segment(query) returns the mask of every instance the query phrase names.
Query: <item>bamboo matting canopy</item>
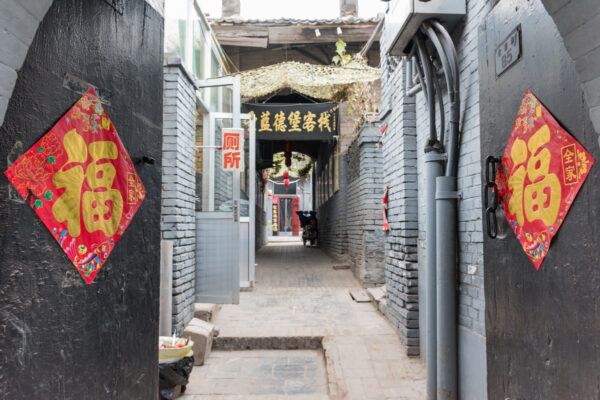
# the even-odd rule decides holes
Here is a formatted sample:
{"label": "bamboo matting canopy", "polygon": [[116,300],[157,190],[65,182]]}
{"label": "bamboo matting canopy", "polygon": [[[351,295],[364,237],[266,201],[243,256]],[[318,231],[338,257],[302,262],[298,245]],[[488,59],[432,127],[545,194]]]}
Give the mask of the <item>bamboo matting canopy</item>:
{"label": "bamboo matting canopy", "polygon": [[266,66],[233,74],[233,76],[240,76],[241,86],[241,97],[246,98],[253,98],[265,96],[284,88],[289,88],[304,95],[319,99],[328,100],[336,100],[336,95],[355,83],[376,81],[381,78],[380,70],[358,62],[354,62],[342,67],[334,66],[317,65],[295,62],[282,62],[282,63]]}

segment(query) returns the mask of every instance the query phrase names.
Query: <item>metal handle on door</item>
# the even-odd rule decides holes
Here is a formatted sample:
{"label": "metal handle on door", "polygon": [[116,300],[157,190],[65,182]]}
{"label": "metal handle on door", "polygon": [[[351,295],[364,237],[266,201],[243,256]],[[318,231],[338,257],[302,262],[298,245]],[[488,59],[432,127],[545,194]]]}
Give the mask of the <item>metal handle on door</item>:
{"label": "metal handle on door", "polygon": [[[494,240],[498,234],[498,223],[496,215],[496,211],[498,204],[497,193],[498,195],[498,188],[495,181],[495,177],[498,166],[501,160],[493,156],[488,156],[486,159],[486,167],[485,171],[486,177],[486,188],[484,194],[484,208],[486,209],[486,213],[487,235]],[[491,198],[491,204],[489,203]]]}

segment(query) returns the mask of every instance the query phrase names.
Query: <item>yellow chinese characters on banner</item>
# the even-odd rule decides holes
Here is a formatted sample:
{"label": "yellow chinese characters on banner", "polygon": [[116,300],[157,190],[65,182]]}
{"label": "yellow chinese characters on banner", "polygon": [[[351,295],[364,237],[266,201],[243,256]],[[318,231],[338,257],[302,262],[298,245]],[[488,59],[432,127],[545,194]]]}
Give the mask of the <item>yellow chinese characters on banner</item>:
{"label": "yellow chinese characters on banner", "polygon": [[528,89],[521,104],[496,177],[499,201],[503,208],[507,219],[527,255],[538,270],[546,256],[552,239],[562,224],[574,199],[586,178],[595,160],[567,131],[563,129],[549,112]]}
{"label": "yellow chinese characters on banner", "polygon": [[338,133],[338,103],[300,103],[296,104],[288,103],[243,103],[242,112],[255,115],[256,121],[256,130],[258,139],[277,138],[285,135],[296,140],[329,140]]}
{"label": "yellow chinese characters on banner", "polygon": [[289,122],[289,132],[303,132],[301,131],[312,132],[317,128],[320,132],[331,132],[336,129],[332,124],[332,113],[329,111],[321,112],[317,119],[317,115],[309,111],[302,116],[302,125],[300,125],[301,119],[300,111],[293,111],[288,113],[286,118],[286,114],[282,111],[277,113],[271,118],[271,111],[262,111],[259,118],[260,124],[257,132],[288,132],[288,127],[286,120]]}
{"label": "yellow chinese characters on banner", "polygon": [[56,125],[6,171],[6,175],[24,199],[29,199],[32,207],[87,283],[91,283],[126,229],[144,199],[146,192],[118,135],[95,92],[92,88],[58,121]]}

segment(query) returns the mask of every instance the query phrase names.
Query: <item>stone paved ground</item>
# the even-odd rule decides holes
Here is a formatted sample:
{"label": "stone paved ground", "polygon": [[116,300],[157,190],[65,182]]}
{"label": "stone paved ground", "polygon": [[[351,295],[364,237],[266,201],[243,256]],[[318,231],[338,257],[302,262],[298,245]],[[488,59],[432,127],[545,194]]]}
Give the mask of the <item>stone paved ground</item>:
{"label": "stone paved ground", "polygon": [[196,367],[187,388],[185,398],[191,400],[216,399],[280,398],[322,400],[327,399],[327,384],[323,354],[318,350],[247,350],[243,351],[214,351],[204,367]]}
{"label": "stone paved ground", "polygon": [[[251,292],[241,292],[239,305],[224,305],[214,320],[221,332],[218,340],[245,345],[256,342],[258,338],[262,346],[298,337],[311,337],[321,339],[325,357],[329,398],[334,399],[345,399],[376,400],[381,399],[420,400],[425,398],[425,371],[423,363],[418,359],[408,358],[394,329],[384,317],[369,303],[355,303],[348,294],[349,288],[359,287],[350,270],[333,270],[332,260],[319,249],[303,247],[300,241],[280,241],[269,244],[257,253],[256,288]],[[204,385],[217,357],[225,357],[223,352],[213,350],[206,367],[195,367],[185,400],[197,400],[201,397],[191,397],[196,391],[196,385]],[[265,350],[234,352],[242,357],[259,354]],[[262,399],[287,397],[273,393]],[[221,399],[216,392],[212,395],[201,399]],[[252,398],[249,393],[238,398]],[[235,381],[229,381],[229,385],[236,385]]]}

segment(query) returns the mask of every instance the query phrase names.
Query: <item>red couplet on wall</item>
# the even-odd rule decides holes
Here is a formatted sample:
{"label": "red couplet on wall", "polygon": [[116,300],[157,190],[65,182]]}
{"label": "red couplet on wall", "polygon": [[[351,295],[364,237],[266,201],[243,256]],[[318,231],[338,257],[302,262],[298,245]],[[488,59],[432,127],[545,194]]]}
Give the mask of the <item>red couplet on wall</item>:
{"label": "red couplet on wall", "polygon": [[382,202],[383,214],[383,220],[382,231],[386,231],[390,230],[389,224],[387,218],[388,202],[388,198],[389,186],[386,186],[386,188]]}
{"label": "red couplet on wall", "polygon": [[86,282],[90,284],[127,228],[146,195],[145,189],[109,117],[92,87],[56,124],[53,128],[16,161],[5,173],[23,198],[29,200],[32,207]]}
{"label": "red couplet on wall", "polygon": [[292,199],[292,234],[295,236],[299,235],[300,229],[300,223],[298,215],[296,213],[300,208],[300,200],[297,196]]}
{"label": "red couplet on wall", "polygon": [[499,201],[504,210],[507,220],[513,229],[525,252],[538,270],[547,253],[552,239],[559,229],[587,176],[595,160],[567,131],[562,128],[550,113],[531,92],[527,90],[521,104],[496,177]]}

